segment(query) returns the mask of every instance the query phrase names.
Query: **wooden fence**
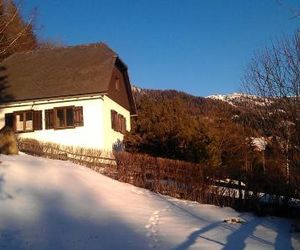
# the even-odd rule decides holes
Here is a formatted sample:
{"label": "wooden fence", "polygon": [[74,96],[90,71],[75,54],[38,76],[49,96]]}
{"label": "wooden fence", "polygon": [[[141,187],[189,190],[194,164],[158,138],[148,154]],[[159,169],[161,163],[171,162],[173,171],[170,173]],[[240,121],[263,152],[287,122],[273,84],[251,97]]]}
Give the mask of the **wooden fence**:
{"label": "wooden fence", "polygon": [[[24,139],[18,141],[19,149],[28,154],[63,160],[69,160],[75,163],[91,168],[95,171],[120,181],[124,182],[159,193],[177,198],[195,201],[202,203],[213,204],[220,206],[227,206],[244,210],[255,211],[261,213],[280,214],[280,205],[272,203],[261,203],[258,194],[247,191],[245,186],[237,185],[235,180],[230,181],[225,185],[220,180],[216,170],[202,164],[198,164],[180,161],[153,157],[146,155],[121,152],[110,155],[104,152],[93,149],[87,149],[50,143],[43,143],[33,140]],[[292,213],[289,209],[286,213]],[[296,213],[300,214],[299,208]]]}
{"label": "wooden fence", "polygon": [[19,150],[27,154],[39,156],[53,159],[64,160],[68,160],[77,164],[85,166],[97,172],[108,175],[113,178],[116,173],[116,162],[113,154],[99,150],[69,146],[62,145],[53,143],[46,143],[31,139],[19,139],[18,144]]}
{"label": "wooden fence", "polygon": [[69,160],[77,164],[89,167],[95,171],[106,175],[117,180],[135,185],[159,193],[172,196],[172,197],[219,205],[220,206],[228,206],[235,207],[237,202],[237,191],[225,187],[215,186],[211,178],[208,177],[207,168],[203,165],[174,160],[153,157],[146,155],[121,152],[110,155],[99,150],[81,148],[50,143],[44,143],[29,139],[21,139],[18,141],[19,149],[24,152],[33,155],[62,160]]}

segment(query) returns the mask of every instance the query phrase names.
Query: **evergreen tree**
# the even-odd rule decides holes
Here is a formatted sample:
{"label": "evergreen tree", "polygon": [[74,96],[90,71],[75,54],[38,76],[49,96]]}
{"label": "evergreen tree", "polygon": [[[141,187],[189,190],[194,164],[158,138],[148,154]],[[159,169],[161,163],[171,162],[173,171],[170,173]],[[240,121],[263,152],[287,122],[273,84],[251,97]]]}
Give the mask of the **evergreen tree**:
{"label": "evergreen tree", "polygon": [[207,152],[206,148],[208,141],[205,130],[205,125],[200,117],[192,114],[190,107],[185,95],[179,92],[173,91],[167,91],[163,92],[153,92],[149,95],[147,94],[137,98],[137,106],[139,114],[137,118],[133,123],[132,132],[126,136],[125,140],[127,149],[130,151],[142,152],[157,156],[196,162],[204,162],[207,158]]}

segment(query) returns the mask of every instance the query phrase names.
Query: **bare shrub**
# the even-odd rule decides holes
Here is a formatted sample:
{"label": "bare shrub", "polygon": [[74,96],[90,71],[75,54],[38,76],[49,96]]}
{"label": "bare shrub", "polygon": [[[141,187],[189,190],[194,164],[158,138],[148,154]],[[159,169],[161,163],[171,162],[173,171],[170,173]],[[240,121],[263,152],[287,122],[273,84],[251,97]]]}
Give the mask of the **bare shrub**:
{"label": "bare shrub", "polygon": [[18,154],[19,151],[18,148],[16,137],[12,129],[8,127],[5,127],[0,130],[0,153],[9,155],[12,154]]}
{"label": "bare shrub", "polygon": [[117,152],[115,155],[117,166],[117,174],[116,179],[144,188],[150,189],[152,191],[177,198],[186,199],[196,201],[203,203],[210,203],[222,206],[234,206],[235,198],[235,194],[230,188],[213,186],[214,182],[212,178],[208,175],[212,174],[205,165],[186,162],[182,161],[159,158],[152,157],[148,155],[122,152]]}
{"label": "bare shrub", "polygon": [[115,174],[114,168],[115,162],[113,156],[109,157],[110,155],[100,150],[89,148],[85,148],[58,144],[46,142],[42,142],[32,139],[23,139],[19,138],[18,143],[20,150],[26,153],[33,155],[45,157],[53,159],[65,160],[69,160],[77,164],[83,165],[88,167],[98,172],[111,176]]}

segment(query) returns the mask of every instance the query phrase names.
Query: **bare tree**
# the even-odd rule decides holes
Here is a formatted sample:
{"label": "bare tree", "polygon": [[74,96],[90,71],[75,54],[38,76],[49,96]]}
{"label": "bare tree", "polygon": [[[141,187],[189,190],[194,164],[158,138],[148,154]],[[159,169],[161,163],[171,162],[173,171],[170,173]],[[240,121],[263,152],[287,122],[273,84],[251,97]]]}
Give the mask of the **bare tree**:
{"label": "bare tree", "polygon": [[[285,172],[287,184],[290,182],[290,178],[294,176],[295,170],[298,174],[300,170],[300,161],[299,157],[300,153],[300,32],[296,31],[293,36],[273,43],[271,47],[265,48],[257,52],[246,70],[243,82],[243,86],[247,93],[257,95],[261,98],[263,105],[256,109],[263,121],[262,126],[266,134],[270,135],[277,141],[277,145],[280,145],[282,154],[287,158],[283,168]],[[291,173],[293,170],[293,176]]]}
{"label": "bare tree", "polygon": [[17,5],[11,0],[0,0],[0,59],[3,59],[12,54],[16,52],[31,50],[37,47],[37,40],[33,31],[33,22],[35,14],[31,15],[28,21],[24,21],[20,14],[20,10],[21,4]]}
{"label": "bare tree", "polygon": [[293,19],[298,18],[300,17],[300,5],[296,6],[298,5],[293,5],[289,4],[282,0],[276,0],[276,3],[282,7],[283,8],[287,10],[290,14],[291,15],[289,19]]}
{"label": "bare tree", "polygon": [[[38,44],[35,36],[33,30],[33,26],[34,14],[31,15],[28,21],[24,21],[20,13],[21,4],[17,5],[11,0],[0,0],[0,62],[7,57],[14,53],[18,52],[31,50],[36,48]],[[0,104],[5,101],[13,99],[13,97],[7,94],[6,90],[8,87],[6,72],[6,68],[2,66],[0,68]]]}

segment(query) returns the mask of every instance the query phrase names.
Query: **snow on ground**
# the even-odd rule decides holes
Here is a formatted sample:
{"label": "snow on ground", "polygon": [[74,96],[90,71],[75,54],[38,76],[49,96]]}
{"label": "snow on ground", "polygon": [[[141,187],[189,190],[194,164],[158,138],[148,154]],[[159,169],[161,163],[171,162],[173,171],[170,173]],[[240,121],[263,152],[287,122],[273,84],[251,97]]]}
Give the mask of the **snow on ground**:
{"label": "snow on ground", "polygon": [[[178,250],[191,249],[300,249],[299,235],[290,233],[291,220],[273,217],[266,217],[260,218],[248,213],[239,213],[229,208],[222,208],[210,205],[203,205],[193,202],[180,200],[152,193],[146,190],[113,180],[84,167],[65,161],[51,160],[22,154],[18,156],[0,156],[0,222],[0,249],[56,249],[174,249]],[[223,220],[233,217],[239,217],[243,223],[227,223]]]}

